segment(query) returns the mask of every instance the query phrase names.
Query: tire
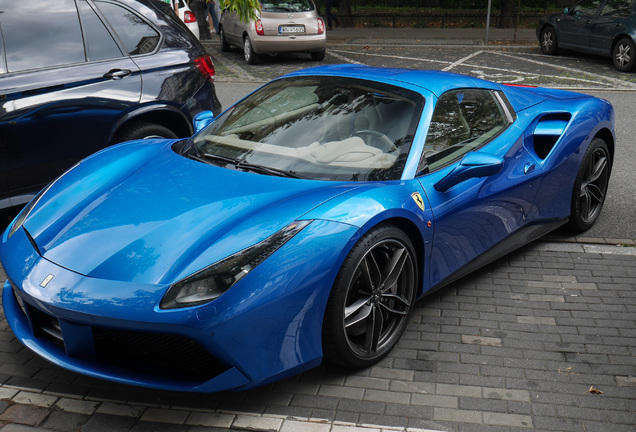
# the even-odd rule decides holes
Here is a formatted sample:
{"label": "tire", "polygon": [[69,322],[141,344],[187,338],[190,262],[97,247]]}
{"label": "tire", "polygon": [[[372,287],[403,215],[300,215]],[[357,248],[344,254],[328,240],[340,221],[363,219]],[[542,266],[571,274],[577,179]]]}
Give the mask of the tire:
{"label": "tire", "polygon": [[555,29],[551,26],[547,26],[542,29],[540,36],[539,43],[543,53],[547,55],[554,55],[558,53],[558,47],[556,34]]}
{"label": "tire", "polygon": [[317,61],[323,61],[326,53],[326,51],[324,48],[323,50],[315,52],[310,52],[312,60]]}
{"label": "tire", "polygon": [[412,243],[405,233],[393,225],[379,225],[368,232],[356,243],[345,260],[338,274],[328,301],[323,324],[323,352],[326,360],[345,366],[358,368],[371,366],[386,356],[393,348],[406,328],[416,295],[418,277],[417,260]]}
{"label": "tire", "polygon": [[619,40],[615,46],[612,55],[613,62],[616,69],[620,71],[627,72],[633,69],[636,62],[636,51],[634,42],[629,38],[626,37]]}
{"label": "tire", "polygon": [[594,138],[584,156],[575,181],[571,205],[571,215],[567,226],[571,231],[579,233],[590,229],[599,217],[606,198],[611,169],[611,160],[607,144],[601,138]]}
{"label": "tire", "polygon": [[138,121],[140,122],[132,122],[124,126],[116,135],[113,142],[116,143],[140,139],[157,138],[161,138],[172,139],[177,138],[176,134],[168,128],[164,126],[152,123]]}
{"label": "tire", "polygon": [[228,52],[231,48],[229,43],[227,40],[223,27],[221,26],[219,29],[219,36],[221,44],[221,51],[224,52]]}
{"label": "tire", "polygon": [[247,34],[244,38],[244,44],[243,49],[245,62],[250,65],[254,65],[258,63],[259,57],[254,51],[251,41]]}

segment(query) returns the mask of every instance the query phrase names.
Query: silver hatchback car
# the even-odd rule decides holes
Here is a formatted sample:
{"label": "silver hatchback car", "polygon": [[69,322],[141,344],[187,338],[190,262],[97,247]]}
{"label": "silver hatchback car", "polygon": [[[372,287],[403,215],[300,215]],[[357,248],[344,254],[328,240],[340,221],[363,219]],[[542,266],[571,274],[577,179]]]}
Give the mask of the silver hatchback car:
{"label": "silver hatchback car", "polygon": [[243,48],[245,61],[249,64],[257,64],[261,54],[274,54],[284,52],[305,52],[310,53],[313,60],[320,61],[324,59],[326,48],[326,35],[324,21],[318,15],[317,9],[312,0],[261,0],[261,10],[256,20],[247,23],[240,21],[236,12],[224,11],[221,15],[219,30],[219,35],[223,51],[227,51],[233,46]]}

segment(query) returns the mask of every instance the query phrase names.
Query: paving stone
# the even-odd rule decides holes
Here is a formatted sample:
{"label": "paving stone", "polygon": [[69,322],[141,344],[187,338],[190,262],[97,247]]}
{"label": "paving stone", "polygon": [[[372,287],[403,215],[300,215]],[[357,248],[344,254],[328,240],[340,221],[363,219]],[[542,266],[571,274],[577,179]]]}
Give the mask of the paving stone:
{"label": "paving stone", "polygon": [[0,428],[0,432],[50,432],[50,430],[41,428],[15,424],[9,424]]}
{"label": "paving stone", "polygon": [[0,422],[15,423],[33,426],[38,426],[49,414],[49,410],[41,407],[26,405],[16,404],[8,407],[0,416]]}
{"label": "paving stone", "polygon": [[102,414],[121,416],[132,417],[136,418],[140,417],[143,412],[145,407],[135,405],[120,403],[107,402],[103,402],[97,409],[97,413]]}
{"label": "paving stone", "polygon": [[88,415],[91,415],[96,412],[97,409],[100,404],[99,402],[81,400],[66,398],[62,398],[58,400],[55,406],[60,409],[64,411]]}
{"label": "paving stone", "polygon": [[87,423],[82,426],[81,432],[112,432],[127,431],[136,423],[136,419],[129,417],[108,415],[104,414],[96,414],[91,416]]}
{"label": "paving stone", "polygon": [[59,411],[52,411],[50,414],[42,424],[42,427],[60,432],[77,432],[83,424],[87,423],[90,417],[87,415],[75,413]]}
{"label": "paving stone", "polygon": [[276,417],[258,416],[238,414],[235,419],[232,427],[237,429],[260,430],[279,430],[283,421],[281,418]]}

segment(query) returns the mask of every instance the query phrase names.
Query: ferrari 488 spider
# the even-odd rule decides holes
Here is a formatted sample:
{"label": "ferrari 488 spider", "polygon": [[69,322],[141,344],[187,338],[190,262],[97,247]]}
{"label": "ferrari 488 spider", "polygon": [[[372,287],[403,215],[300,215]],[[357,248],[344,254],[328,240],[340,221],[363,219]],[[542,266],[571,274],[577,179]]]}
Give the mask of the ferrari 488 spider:
{"label": "ferrari 488 spider", "polygon": [[18,216],[0,238],[0,259],[8,276],[2,295],[6,318],[18,339],[37,354],[67,369],[100,378],[155,388],[204,392],[255,387],[316,366],[324,359],[352,367],[365,367],[382,359],[397,344],[417,299],[565,223],[576,232],[586,230],[597,220],[605,199],[615,147],[613,108],[608,102],[585,95],[552,89],[512,87],[442,72],[374,68],[350,65],[305,69],[270,82],[213,119],[211,114],[197,116],[197,133],[190,139],[133,141],[108,148],[80,162],[48,186]]}

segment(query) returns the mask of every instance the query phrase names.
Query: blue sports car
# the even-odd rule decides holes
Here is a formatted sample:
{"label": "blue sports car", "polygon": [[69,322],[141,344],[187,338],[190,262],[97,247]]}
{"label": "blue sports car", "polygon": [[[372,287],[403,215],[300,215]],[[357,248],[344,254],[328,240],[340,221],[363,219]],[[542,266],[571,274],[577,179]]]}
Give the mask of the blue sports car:
{"label": "blue sports car", "polygon": [[134,141],[111,147],[82,161],[53,182],[29,203],[1,236],[0,259],[9,279],[3,287],[5,317],[19,340],[37,354],[65,368],[94,377],[154,388],[207,392],[255,387],[319,365],[323,359],[356,368],[369,366],[388,354],[406,328],[415,300],[562,225],[579,232],[588,229],[598,218],[606,196],[615,144],[613,107],[606,101],[580,94],[551,89],[508,86],[443,72],[336,65],[302,70],[275,80],[252,93],[218,117],[199,115],[193,138]]}

